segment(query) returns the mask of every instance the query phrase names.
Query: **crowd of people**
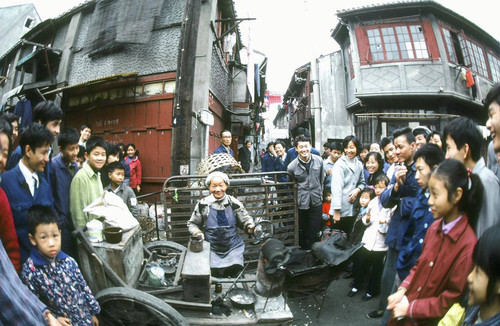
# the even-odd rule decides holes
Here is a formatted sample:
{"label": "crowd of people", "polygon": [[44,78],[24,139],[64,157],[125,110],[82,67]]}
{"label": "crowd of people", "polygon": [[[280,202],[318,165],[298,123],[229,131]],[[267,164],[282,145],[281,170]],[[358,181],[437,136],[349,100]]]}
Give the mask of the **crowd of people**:
{"label": "crowd of people", "polygon": [[[500,240],[500,200],[499,163],[500,139],[495,132],[500,129],[500,84],[496,84],[489,92],[485,102],[489,115],[487,126],[493,138],[487,148],[488,163],[483,157],[485,150],[483,135],[478,126],[469,118],[461,117],[450,120],[441,133],[422,126],[412,129],[407,127],[395,130],[391,136],[363,146],[354,135],[349,135],[340,142],[325,143],[322,155],[312,147],[307,129],[299,131],[288,151],[282,141],[270,142],[262,158],[262,172],[287,171],[298,185],[297,191],[299,244],[303,249],[310,249],[313,243],[321,240],[321,234],[332,229],[344,231],[353,243],[362,243],[363,247],[354,256],[352,266],[345,277],[354,277],[347,295],[352,297],[363,290],[363,301],[379,296],[378,309],[367,313],[369,319],[380,318],[381,325],[435,325],[441,320],[453,320],[452,314],[463,313],[456,325],[464,324],[498,325],[500,318],[500,284],[498,263],[485,262],[485,257],[499,257],[500,251],[492,245]],[[468,311],[454,309],[456,304]]]}
{"label": "crowd of people", "polygon": [[[142,169],[137,149],[134,144],[114,144],[105,142],[102,137],[92,135],[91,127],[84,123],[80,128],[80,132],[70,127],[61,128],[64,113],[54,101],[44,101],[37,104],[33,110],[33,121],[28,123],[12,113],[1,113],[0,118],[0,222],[0,261],[2,265],[0,299],[0,324],[33,325],[98,325],[99,306],[87,285],[73,257],[77,257],[76,242],[72,232],[75,228],[84,227],[86,223],[98,217],[87,213],[83,209],[101,196],[104,191],[110,191],[122,199],[134,217],[138,217],[137,196],[141,190]],[[12,148],[15,142],[20,143],[16,148]],[[55,142],[58,148],[53,148]]]}
{"label": "crowd of people", "polygon": [[[500,83],[488,92],[485,103],[489,116],[487,123],[492,139],[487,150],[488,162],[483,159],[483,135],[473,121],[464,117],[454,118],[444,128],[442,134],[424,127],[396,129],[391,136],[363,146],[355,135],[348,135],[340,142],[325,143],[323,155],[312,147],[309,132],[301,128],[293,141],[294,146],[287,149],[284,141],[269,143],[262,159],[262,172],[286,171],[297,185],[299,245],[308,250],[326,232],[343,231],[352,243],[362,243],[362,247],[353,257],[353,263],[345,277],[353,277],[348,296],[352,297],[363,291],[364,302],[379,296],[378,309],[367,313],[368,319],[380,318],[381,325],[436,325],[440,322],[450,325],[498,325],[500,321],[500,196],[499,165],[500,139],[495,132],[500,129]],[[82,210],[107,190],[122,198],[137,218],[137,195],[141,190],[142,167],[135,144],[111,144],[92,134],[91,126],[81,125],[80,132],[70,127],[61,128],[63,116],[61,108],[54,102],[44,101],[33,109],[33,122],[23,127],[19,118],[11,114],[0,115],[0,275],[0,324],[33,325],[98,325],[99,306],[84,279],[75,260],[76,248],[71,232],[97,217]],[[187,225],[190,233],[211,243],[211,272],[218,277],[235,276],[242,270],[244,243],[235,228],[240,228],[249,234],[254,233],[255,223],[240,201],[225,193],[231,181],[225,173],[213,172],[205,180],[211,194],[198,202]],[[252,141],[246,141],[239,154],[243,169],[250,171]],[[215,152],[233,154],[231,133],[225,129],[221,134],[221,145]],[[277,182],[289,181],[279,174],[272,177]],[[59,154],[53,157],[55,136]],[[11,149],[18,136],[19,147]]]}

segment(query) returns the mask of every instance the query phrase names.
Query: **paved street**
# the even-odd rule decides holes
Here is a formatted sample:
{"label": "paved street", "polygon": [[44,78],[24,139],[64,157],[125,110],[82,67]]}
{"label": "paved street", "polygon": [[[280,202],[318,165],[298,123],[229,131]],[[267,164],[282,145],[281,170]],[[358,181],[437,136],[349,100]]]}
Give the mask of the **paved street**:
{"label": "paved street", "polygon": [[350,289],[348,285],[353,279],[340,279],[332,282],[327,292],[327,295],[319,318],[315,318],[318,312],[318,306],[313,297],[304,299],[290,300],[289,305],[294,315],[294,320],[293,325],[300,326],[310,325],[347,326],[373,326],[378,325],[380,319],[370,320],[366,318],[366,314],[376,308],[378,301],[378,297],[365,302],[360,299],[365,294],[362,292],[351,298],[346,295]]}

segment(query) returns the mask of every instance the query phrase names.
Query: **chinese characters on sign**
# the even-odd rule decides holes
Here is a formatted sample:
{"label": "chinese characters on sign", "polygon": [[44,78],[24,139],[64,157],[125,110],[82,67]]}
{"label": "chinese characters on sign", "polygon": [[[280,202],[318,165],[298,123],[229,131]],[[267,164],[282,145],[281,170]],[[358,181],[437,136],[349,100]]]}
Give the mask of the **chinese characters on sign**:
{"label": "chinese characters on sign", "polygon": [[115,119],[110,120],[106,120],[96,121],[95,124],[98,127],[113,125],[117,125],[119,123],[119,119],[117,118]]}

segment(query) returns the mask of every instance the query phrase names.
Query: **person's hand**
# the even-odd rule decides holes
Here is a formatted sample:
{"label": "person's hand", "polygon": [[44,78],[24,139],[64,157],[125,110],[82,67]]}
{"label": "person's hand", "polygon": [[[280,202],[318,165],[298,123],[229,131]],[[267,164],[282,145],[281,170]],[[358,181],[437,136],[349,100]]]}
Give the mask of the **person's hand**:
{"label": "person's hand", "polygon": [[393,310],[393,314],[394,318],[398,318],[405,317],[407,314],[409,303],[407,300],[403,300],[396,304]]}
{"label": "person's hand", "polygon": [[340,210],[335,210],[334,213],[333,218],[333,222],[335,223],[339,222],[341,218],[340,215]]}
{"label": "person's hand", "polygon": [[61,326],[61,324],[48,310],[45,315],[46,318],[49,326]]}
{"label": "person's hand", "polygon": [[141,186],[139,185],[138,184],[136,188],[138,193],[139,192],[141,191]]}
{"label": "person's hand", "polygon": [[97,317],[95,316],[97,315],[92,315],[92,325],[95,326],[99,326],[99,321]]}
{"label": "person's hand", "polygon": [[332,170],[331,168],[329,169],[327,169],[326,172],[326,176],[329,176],[331,174]]}
{"label": "person's hand", "polygon": [[399,187],[401,187],[406,177],[406,175],[408,171],[405,165],[399,165],[395,173],[396,185],[395,183],[394,189],[397,191],[399,191]]}
{"label": "person's hand", "polygon": [[250,235],[254,235],[255,233],[255,225],[253,224],[251,224],[247,226],[247,233]]}
{"label": "person's hand", "polygon": [[369,212],[365,214],[365,217],[366,223],[370,223],[371,216]]}
{"label": "person's hand", "polygon": [[65,317],[58,317],[57,320],[60,324],[61,325],[66,326],[70,326],[72,325],[69,319],[69,318],[66,317],[66,314]]}
{"label": "person's hand", "polygon": [[398,303],[400,303],[406,292],[407,291],[401,288],[398,291],[388,297],[388,304],[387,309],[389,310],[393,310]]}
{"label": "person's hand", "polygon": [[358,188],[357,188],[352,191],[351,192],[349,195],[348,201],[351,203],[355,201],[358,195],[361,190]]}
{"label": "person's hand", "polygon": [[203,232],[198,232],[194,234],[194,236],[203,240],[205,239],[204,234]]}

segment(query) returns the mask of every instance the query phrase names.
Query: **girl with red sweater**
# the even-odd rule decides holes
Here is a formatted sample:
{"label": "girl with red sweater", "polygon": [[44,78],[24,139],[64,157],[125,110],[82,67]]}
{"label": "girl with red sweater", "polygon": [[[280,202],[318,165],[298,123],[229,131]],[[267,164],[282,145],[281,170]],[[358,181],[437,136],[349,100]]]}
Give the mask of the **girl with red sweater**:
{"label": "girl with red sweater", "polygon": [[474,230],[471,226],[475,225],[481,203],[483,187],[481,182],[477,176],[473,174],[469,176],[465,166],[457,160],[451,159],[443,162],[432,173],[429,182],[430,196],[428,202],[434,218],[438,220],[429,227],[423,246],[423,251],[409,275],[402,283],[397,292],[388,297],[388,309],[392,311],[393,316],[388,325],[436,325],[440,318],[444,316],[450,307],[455,303],[459,301],[465,290],[467,282],[467,277],[473,266],[472,253],[477,240]]}
{"label": "girl with red sweater", "polygon": [[138,157],[138,152],[135,145],[132,143],[125,146],[127,155],[125,159],[129,165],[130,169],[130,186],[134,191],[136,195],[141,191],[142,169],[141,163]]}

